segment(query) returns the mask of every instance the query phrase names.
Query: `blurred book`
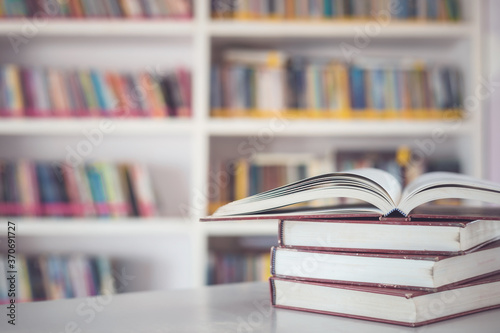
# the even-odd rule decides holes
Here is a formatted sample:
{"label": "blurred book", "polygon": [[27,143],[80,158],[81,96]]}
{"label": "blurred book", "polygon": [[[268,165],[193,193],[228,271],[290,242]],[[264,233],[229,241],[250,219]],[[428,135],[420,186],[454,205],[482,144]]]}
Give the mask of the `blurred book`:
{"label": "blurred book", "polygon": [[219,170],[213,170],[216,172],[221,172],[227,175],[228,182],[221,185],[215,197],[211,198],[210,210],[213,211],[218,207],[226,203],[236,200],[296,181],[332,170],[330,159],[325,156],[317,156],[306,153],[302,154],[298,153],[262,153],[254,155],[251,159],[242,158],[236,161],[231,167],[226,164],[235,162],[234,161],[228,162],[224,161],[218,166]]}
{"label": "blurred book", "polygon": [[245,237],[211,237],[209,240],[209,260],[207,270],[207,283],[210,285],[217,284],[243,282],[258,281],[267,281],[270,276],[270,254],[269,247],[277,244],[276,238],[268,236],[247,236]]}
{"label": "blurred book", "polygon": [[91,0],[76,0],[56,1],[47,6],[46,1],[30,0],[5,0],[0,2],[0,18],[34,17],[41,16],[48,18],[138,18],[152,19],[153,18],[188,18],[192,17],[192,0],[101,0],[97,1]]}
{"label": "blurred book", "polygon": [[459,0],[311,0],[307,1],[301,0],[266,0],[262,1],[246,0],[212,0],[212,17],[241,20],[271,19],[292,20],[316,20],[365,19],[377,18],[378,16],[389,15],[392,19],[405,20],[434,21],[456,21],[461,20],[461,9]]}
{"label": "blurred book", "polygon": [[[98,256],[66,255],[44,255],[32,256],[19,255],[16,257],[17,285],[15,292],[16,302],[24,302],[50,300],[78,297],[84,297],[116,293],[115,282],[113,270],[113,261],[106,257]],[[13,295],[9,295],[8,284],[0,283],[0,304],[7,304]],[[6,256],[0,256],[0,272],[1,280],[7,280],[7,265],[8,261]]]}
{"label": "blurred book", "polygon": [[5,161],[0,161],[0,216],[40,216],[63,217],[89,217],[93,216],[108,217],[126,217],[130,216],[149,217],[156,215],[155,196],[152,187],[148,170],[145,165],[137,164],[119,164],[96,162],[73,167],[65,164],[22,161],[17,162]]}
{"label": "blurred book", "polygon": [[[213,213],[217,208],[227,203],[307,178],[326,173],[345,171],[362,168],[377,168],[388,172],[393,176],[404,186],[426,172],[441,171],[460,173],[461,167],[458,159],[451,157],[429,157],[425,159],[412,155],[412,148],[416,153],[416,148],[403,146],[397,149],[341,149],[335,150],[328,154],[318,155],[307,153],[265,153],[255,154],[249,159],[244,158],[221,162],[211,172],[226,175],[227,182],[220,183],[217,191],[210,197],[209,212]],[[333,198],[326,200],[318,200],[309,204],[313,206],[322,206],[360,203],[357,199]],[[452,204],[459,203],[456,200],[442,200],[441,203]],[[401,163],[400,156],[404,151],[407,155],[407,160]]]}
{"label": "blurred book", "polygon": [[235,50],[226,50],[220,62],[213,65],[211,71],[211,102],[212,116],[229,117],[269,117],[277,115],[294,118],[389,119],[393,118],[414,119],[453,119],[461,116],[463,92],[463,81],[461,72],[456,66],[408,59],[380,59],[376,58],[356,59],[349,65],[335,59],[326,58],[291,56],[278,51]]}
{"label": "blurred book", "polygon": [[191,117],[191,75],[187,70],[180,68],[161,76],[147,72],[133,73],[123,73],[108,71],[86,70],[74,70],[34,67],[24,67],[11,64],[0,66],[0,117],[138,117]]}

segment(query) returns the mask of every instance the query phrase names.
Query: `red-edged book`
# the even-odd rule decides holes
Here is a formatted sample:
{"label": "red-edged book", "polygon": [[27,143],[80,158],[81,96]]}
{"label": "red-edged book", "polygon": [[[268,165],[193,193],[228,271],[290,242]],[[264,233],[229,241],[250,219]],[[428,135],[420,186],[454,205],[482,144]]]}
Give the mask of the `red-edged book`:
{"label": "red-edged book", "polygon": [[[202,222],[222,222],[233,223],[241,221],[273,221],[280,223],[279,232],[280,245],[284,247],[336,251],[400,253],[431,254],[455,254],[462,253],[496,240],[500,238],[500,184],[477,179],[463,175],[443,172],[435,172],[422,175],[404,189],[391,174],[378,169],[361,169],[348,172],[326,174],[306,179],[235,201],[221,207],[211,216],[201,219]],[[318,200],[341,198],[352,198],[365,201],[366,205],[347,205],[331,207],[294,206],[287,209],[290,205]],[[442,207],[428,204],[436,200],[449,198],[468,199],[496,203],[493,207],[455,206]]]}
{"label": "red-edged book", "polygon": [[429,215],[421,218],[387,219],[361,218],[357,216],[352,218],[342,218],[318,219],[290,217],[279,220],[278,229],[279,246],[310,250],[356,252],[400,253],[409,254],[444,255],[463,254],[500,239],[500,225],[499,216],[492,210],[473,216],[466,216],[471,214],[460,215],[461,207],[451,207],[455,215]]}
{"label": "red-edged book", "polygon": [[496,208],[479,208],[452,206],[435,206],[418,208],[408,217],[393,217],[389,218],[371,213],[323,213],[311,214],[307,212],[302,215],[300,213],[289,215],[281,213],[275,214],[261,214],[236,216],[210,216],[199,220],[202,222],[216,222],[220,224],[275,222],[277,227],[279,243],[281,247],[309,250],[352,252],[364,252],[404,254],[445,255],[463,254],[493,242],[500,239],[500,210]]}
{"label": "red-edged book", "polygon": [[383,288],[327,283],[319,283],[277,278],[270,278],[270,286],[272,303],[275,307],[280,308],[312,312],[381,322],[409,326],[419,326],[456,317],[500,307],[500,274],[495,276],[475,281],[437,292],[415,291],[401,289]]}
{"label": "red-edged book", "polygon": [[459,284],[500,273],[500,242],[496,242],[476,251],[459,255],[440,256],[396,254],[312,251],[277,247],[271,249],[271,274],[278,277],[319,282],[336,283],[381,287],[433,291],[437,291]]}

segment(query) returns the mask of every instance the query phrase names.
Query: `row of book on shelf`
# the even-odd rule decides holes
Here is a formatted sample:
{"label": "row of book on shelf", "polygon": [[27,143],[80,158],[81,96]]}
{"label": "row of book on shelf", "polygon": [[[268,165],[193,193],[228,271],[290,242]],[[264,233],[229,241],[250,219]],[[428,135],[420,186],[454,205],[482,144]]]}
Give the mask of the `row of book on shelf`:
{"label": "row of book on shelf", "polygon": [[212,15],[217,18],[229,18],[242,20],[255,19],[273,19],[296,20],[314,19],[318,20],[339,19],[367,19],[378,16],[389,16],[394,19],[442,21],[457,21],[461,19],[460,0],[311,0],[307,1],[299,0],[266,0],[262,1],[246,0],[212,0]]}
{"label": "row of book on shelf", "polygon": [[[106,257],[98,256],[93,257],[78,255],[54,255],[32,256],[17,255],[15,264],[17,273],[17,281],[9,281],[9,259],[5,256],[0,256],[0,303],[9,303],[14,291],[17,302],[52,300],[66,298],[93,296],[116,293],[113,272],[113,261]],[[15,285],[14,289],[11,284]]]}
{"label": "row of book on shelf", "polygon": [[0,0],[0,18],[33,17],[78,18],[188,18],[192,16],[192,0],[102,0],[104,1],[84,0],[48,1],[42,0]]}
{"label": "row of book on shelf", "polygon": [[208,271],[207,283],[210,285],[230,283],[260,281],[267,281],[270,275],[269,271],[270,263],[270,255],[268,251],[264,252],[246,253],[222,252],[213,252],[209,254]]}
{"label": "row of book on shelf", "polygon": [[191,113],[191,77],[190,72],[182,68],[163,73],[141,72],[137,73],[124,73],[113,71],[89,70],[75,70],[35,67],[24,67],[11,64],[0,66],[0,116],[13,117],[126,117],[134,116],[145,117],[189,117]]}
{"label": "row of book on shelf", "polygon": [[[500,307],[500,184],[455,173],[434,172],[421,175],[405,187],[392,174],[379,169],[366,168],[331,174],[324,174],[293,183],[229,203],[201,221],[211,223],[226,223],[274,221],[279,225],[277,235],[279,246],[272,248],[270,290],[272,304],[277,307],[410,326],[418,326],[468,314]],[[308,204],[310,200],[345,197],[362,200],[364,205],[342,205],[317,208]],[[458,199],[475,200],[492,206],[475,206],[470,203],[445,207],[432,204],[437,199]]]}
{"label": "row of book on shelf", "polygon": [[264,236],[248,236],[244,237],[210,237],[208,246],[209,250],[207,272],[207,283],[210,285],[228,283],[258,281],[267,281],[270,275],[270,256],[269,247],[276,244],[274,237]]}
{"label": "row of book on shelf", "polygon": [[156,214],[155,196],[152,186],[147,166],[140,164],[122,164],[103,162],[96,162],[75,166],[64,164],[45,162],[22,161],[0,161],[0,216],[40,216],[63,217],[126,217],[131,216],[150,217]]}
{"label": "row of book on shelf", "polygon": [[463,104],[463,83],[461,72],[456,66],[410,60],[397,60],[370,58],[354,60],[350,65],[334,59],[326,59],[295,56],[288,56],[284,51],[236,50],[225,51],[220,62],[213,65],[211,72],[211,107],[213,116],[273,116],[279,114],[291,116],[349,118],[353,117],[372,118],[425,118],[452,119],[460,116],[460,110]]}
{"label": "row of book on shelf", "polygon": [[[251,159],[243,158],[237,160],[223,161],[211,172],[228,174],[228,183],[223,183],[211,199],[209,210],[211,212],[223,204],[307,178],[325,173],[363,168],[377,168],[388,172],[404,184],[408,184],[417,177],[426,172],[439,171],[460,172],[460,164],[458,160],[451,158],[431,159],[417,163],[402,162],[400,156],[406,156],[407,161],[412,161],[411,150],[405,145],[396,150],[341,150],[325,155],[318,155],[306,153],[264,153],[254,154]],[[316,204],[334,204],[354,202],[343,198],[320,201]]]}

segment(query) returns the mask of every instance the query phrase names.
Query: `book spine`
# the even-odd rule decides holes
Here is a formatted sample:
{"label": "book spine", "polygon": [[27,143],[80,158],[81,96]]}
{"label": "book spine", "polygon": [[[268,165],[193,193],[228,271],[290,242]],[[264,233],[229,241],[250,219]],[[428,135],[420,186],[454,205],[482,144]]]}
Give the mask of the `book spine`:
{"label": "book spine", "polygon": [[[150,78],[148,73],[125,73],[121,74],[92,70],[69,71],[65,70],[20,67],[12,65],[0,65],[0,117],[25,116],[36,117],[101,116],[131,116],[164,117],[169,111],[171,116],[191,117],[191,77],[189,71],[183,68],[167,73],[163,78],[156,79]],[[164,81],[163,92],[156,80]],[[147,87],[144,92],[138,87]]]}

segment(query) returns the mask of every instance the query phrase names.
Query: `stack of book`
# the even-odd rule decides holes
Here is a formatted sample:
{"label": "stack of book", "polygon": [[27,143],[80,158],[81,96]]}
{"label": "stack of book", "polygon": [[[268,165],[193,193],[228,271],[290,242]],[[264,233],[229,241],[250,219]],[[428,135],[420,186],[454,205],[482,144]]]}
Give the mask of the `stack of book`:
{"label": "stack of book", "polygon": [[180,68],[174,71],[160,75],[146,72],[134,73],[122,73],[110,71],[86,70],[71,70],[51,68],[30,68],[11,65],[0,65],[0,116],[9,117],[127,117],[135,116],[144,117],[189,117],[191,113],[191,76],[187,70]]}
{"label": "stack of book", "polygon": [[368,19],[379,15],[388,14],[395,19],[403,20],[456,21],[461,19],[460,0],[311,0],[307,1],[299,0],[266,0],[262,1],[246,0],[212,0],[212,13],[214,18],[229,18],[242,20],[263,19],[306,20],[364,19]]}
{"label": "stack of book", "polygon": [[[442,172],[424,174],[408,185],[403,193],[398,181],[388,173],[377,169],[360,169],[354,171],[314,177],[234,202],[222,207],[213,215],[201,221],[246,221],[275,220],[279,222],[279,246],[272,248],[270,285],[273,305],[282,308],[314,312],[412,326],[418,326],[479,311],[500,307],[500,208],[496,207],[482,207],[464,206],[446,207],[428,204],[435,200],[447,198],[474,200],[496,204],[500,201],[500,185],[458,174]],[[349,206],[316,208],[300,207],[293,209],[279,208],[298,203],[327,197],[351,197],[372,204],[372,206]]]}
{"label": "stack of book", "polygon": [[93,216],[106,217],[124,217],[131,216],[150,217],[156,214],[155,196],[152,187],[148,169],[145,165],[137,164],[115,164],[104,162],[97,162],[80,165],[74,167],[61,163],[34,162],[22,160],[23,161],[0,161],[0,216],[20,216],[87,217]]}
{"label": "stack of book", "polygon": [[223,117],[246,116],[260,117],[265,116],[276,116],[276,112],[290,117],[363,118],[397,118],[438,119],[459,117],[462,106],[463,92],[461,71],[454,65],[441,64],[410,60],[355,59],[349,64],[343,62],[339,59],[325,59],[295,56],[289,57],[286,53],[278,51],[236,50],[226,50],[220,63],[212,65],[211,78],[211,103],[212,115]]}
{"label": "stack of book", "polygon": [[[113,261],[105,257],[90,257],[79,255],[70,255],[66,256],[56,255],[30,256],[16,255],[17,279],[16,302],[25,302],[78,297],[84,297],[115,293],[116,289],[113,268]],[[6,256],[0,256],[0,304],[8,304],[10,299],[9,292],[10,287],[8,278],[8,261]]]}
{"label": "stack of book", "polygon": [[191,0],[106,0],[102,1],[86,0],[77,0],[55,1],[51,2],[34,0],[0,0],[0,17],[12,18],[21,17],[38,17],[42,16],[46,17],[65,18],[187,18],[192,16],[192,5]]}

